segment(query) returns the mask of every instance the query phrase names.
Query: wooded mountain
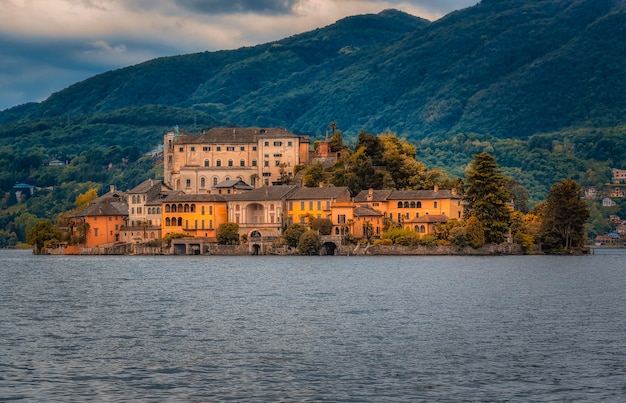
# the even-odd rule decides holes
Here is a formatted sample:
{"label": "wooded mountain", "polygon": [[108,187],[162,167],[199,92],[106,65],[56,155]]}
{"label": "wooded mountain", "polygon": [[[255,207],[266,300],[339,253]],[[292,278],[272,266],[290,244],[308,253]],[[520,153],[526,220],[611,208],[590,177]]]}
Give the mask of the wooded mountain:
{"label": "wooded mountain", "polygon": [[[467,164],[471,152],[481,152],[494,145],[481,146],[481,142],[519,140],[524,143],[507,143],[509,153],[512,144],[531,151],[544,146],[548,153],[559,152],[552,144],[567,141],[576,159],[603,161],[617,166],[626,164],[626,146],[622,135],[626,122],[626,6],[624,0],[483,0],[478,4],[431,22],[394,10],[345,18],[329,26],[270,43],[228,51],[208,52],[155,59],[141,64],[100,74],[55,93],[44,102],[21,105],[0,113],[0,158],[36,157],[34,161],[22,161],[26,166],[51,159],[75,156],[92,147],[135,147],[144,152],[161,142],[163,132],[175,125],[192,132],[219,125],[284,127],[296,133],[322,137],[332,120],[348,139],[356,137],[361,130],[376,134],[389,130],[416,142],[449,141],[456,136],[475,136],[456,147],[464,155],[456,163]],[[3,189],[21,179],[12,175],[0,180]],[[580,160],[572,170],[582,172],[590,168]],[[562,177],[554,177],[541,184],[546,189]],[[518,169],[514,160],[500,164]],[[444,165],[455,158],[433,162]]]}

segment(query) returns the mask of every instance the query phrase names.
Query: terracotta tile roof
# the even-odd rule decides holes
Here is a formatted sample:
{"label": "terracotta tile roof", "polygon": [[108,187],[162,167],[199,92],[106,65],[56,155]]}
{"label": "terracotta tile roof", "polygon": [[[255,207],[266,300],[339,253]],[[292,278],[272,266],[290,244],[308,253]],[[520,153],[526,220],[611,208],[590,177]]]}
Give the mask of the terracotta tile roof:
{"label": "terracotta tile roof", "polygon": [[233,195],[226,195],[225,198],[229,201],[260,201],[281,200],[285,198],[298,188],[296,185],[282,185],[280,186],[268,186],[255,189],[244,193]]}
{"label": "terracotta tile roof", "polygon": [[422,216],[409,220],[405,221],[405,223],[444,223],[450,220],[450,218],[446,216],[442,215],[422,215]]}
{"label": "terracotta tile roof", "polygon": [[368,201],[368,197],[370,190],[363,190],[355,196],[354,201],[357,202],[367,202],[371,201],[376,202],[386,201],[389,196],[394,190],[375,190],[371,191],[372,193],[372,199]]}
{"label": "terracotta tile roof", "polygon": [[381,211],[374,209],[368,205],[363,205],[355,207],[354,212],[354,216],[356,217],[373,216],[382,216],[384,215]]}
{"label": "terracotta tile roof", "polygon": [[349,200],[349,189],[346,187],[303,187],[290,194],[287,198],[289,200],[308,200],[331,199],[336,199],[343,196]]}
{"label": "terracotta tile roof", "polygon": [[212,194],[189,194],[180,193],[167,196],[165,199],[161,200],[162,203],[181,202],[225,202],[225,198],[220,195]]}
{"label": "terracotta tile roof", "polygon": [[212,129],[199,135],[193,135],[181,132],[177,140],[177,144],[239,144],[256,143],[258,139],[266,137],[271,138],[299,138],[306,139],[306,137],[297,135],[283,128],[234,128],[221,127]]}
{"label": "terracotta tile roof", "polygon": [[461,199],[462,197],[451,190],[445,189],[439,189],[438,191],[430,190],[395,190],[389,195],[388,200],[408,200],[431,199]]}

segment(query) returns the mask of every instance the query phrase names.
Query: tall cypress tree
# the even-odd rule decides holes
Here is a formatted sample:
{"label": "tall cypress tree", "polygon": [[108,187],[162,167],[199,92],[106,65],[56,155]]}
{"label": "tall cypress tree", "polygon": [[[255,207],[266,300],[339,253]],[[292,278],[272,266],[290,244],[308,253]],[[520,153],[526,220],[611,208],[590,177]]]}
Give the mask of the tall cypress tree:
{"label": "tall cypress tree", "polygon": [[557,252],[562,250],[566,250],[570,251],[574,248],[583,246],[585,238],[584,235],[584,225],[590,215],[589,210],[584,200],[581,199],[582,189],[577,182],[571,179],[566,179],[561,182],[553,185],[548,195],[544,211],[544,217],[541,229],[541,234],[542,248],[548,252]]}
{"label": "tall cypress tree", "polygon": [[466,176],[465,205],[465,218],[476,217],[483,226],[486,243],[496,244],[505,241],[511,220],[510,213],[507,205],[511,199],[511,195],[506,189],[507,180],[501,172],[493,156],[485,152],[475,155]]}

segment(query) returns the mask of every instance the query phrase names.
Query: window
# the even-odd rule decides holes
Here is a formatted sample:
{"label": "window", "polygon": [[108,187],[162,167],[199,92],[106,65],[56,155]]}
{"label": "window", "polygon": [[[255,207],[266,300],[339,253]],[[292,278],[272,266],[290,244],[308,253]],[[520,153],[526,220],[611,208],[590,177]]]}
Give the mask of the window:
{"label": "window", "polygon": [[245,166],[245,160],[240,160],[240,166],[243,167]]}
{"label": "window", "polygon": [[211,149],[210,147],[206,146],[204,146],[203,149],[203,151],[210,151]]}
{"label": "window", "polygon": [[213,186],[216,186],[218,183],[218,179],[217,177],[213,177],[212,183],[213,181]]}
{"label": "window", "polygon": [[229,159],[228,162],[228,166],[231,167],[233,166],[233,160]]}
{"label": "window", "polygon": [[280,141],[274,141],[274,146],[282,146],[282,142]]}
{"label": "window", "polygon": [[418,208],[422,208],[422,204],[421,201],[419,201],[416,203],[416,207]]}
{"label": "window", "polygon": [[275,166],[280,166],[280,161],[276,160],[275,162]]}
{"label": "window", "polygon": [[94,228],[94,236],[98,236],[99,235],[98,232],[99,229],[98,228]]}
{"label": "window", "polygon": [[290,147],[292,146],[292,141],[288,141],[287,145]]}
{"label": "window", "polygon": [[204,215],[205,213],[205,206],[201,206],[201,214]]}
{"label": "window", "polygon": [[331,206],[330,205],[330,201],[326,201],[326,210],[330,210]]}
{"label": "window", "polygon": [[438,207],[438,203],[436,200],[434,203],[434,208],[437,208]]}
{"label": "window", "polygon": [[305,207],[305,203],[306,202],[302,201],[301,202],[300,210],[304,211]]}
{"label": "window", "polygon": [[252,146],[252,151],[257,151],[257,146]]}
{"label": "window", "polygon": [[255,167],[257,166],[257,160],[255,159],[253,159],[251,163],[252,166]]}
{"label": "window", "polygon": [[234,151],[235,149],[235,147],[233,146],[227,146],[227,151]]}
{"label": "window", "polygon": [[341,214],[343,215],[338,215],[338,224],[344,224],[346,221],[346,215]]}
{"label": "window", "polygon": [[403,208],[403,204],[401,201],[397,203],[397,207],[399,208]]}
{"label": "window", "polygon": [[272,155],[276,158],[278,158],[282,157],[282,154],[281,153],[277,153],[275,154]]}
{"label": "window", "polygon": [[321,210],[321,201],[317,201],[317,210]]}
{"label": "window", "polygon": [[293,201],[290,201],[289,204],[289,211],[292,211],[293,209]]}
{"label": "window", "polygon": [[221,167],[221,160],[218,159],[216,162],[216,166],[219,167]]}
{"label": "window", "polygon": [[269,141],[265,141],[264,144],[264,146],[269,146]]}
{"label": "window", "polygon": [[404,203],[404,208],[409,208],[409,203],[410,202],[406,201]]}
{"label": "window", "polygon": [[193,145],[191,148],[191,152],[195,152],[195,148]]}
{"label": "window", "polygon": [[205,160],[204,161],[204,167],[209,167],[210,165],[210,163],[208,159],[207,159]]}
{"label": "window", "polygon": [[221,146],[217,146],[216,149],[216,151],[221,151]]}
{"label": "window", "polygon": [[309,210],[313,210],[313,201],[309,201]]}
{"label": "window", "polygon": [[186,187],[189,188],[191,187],[191,179],[186,179]]}
{"label": "window", "polygon": [[265,167],[269,167],[269,161],[265,160],[267,161],[264,161],[264,165]]}
{"label": "window", "polygon": [[206,186],[206,179],[205,177],[201,177],[200,182],[200,186],[201,188],[205,188]]}
{"label": "window", "polygon": [[413,208],[417,207],[416,206],[416,205],[415,201],[411,201],[410,203],[410,207]]}
{"label": "window", "polygon": [[240,149],[240,151],[245,151],[245,147],[243,146],[241,146]]}
{"label": "window", "polygon": [[179,152],[183,152],[184,150],[184,148],[183,147],[179,147]]}

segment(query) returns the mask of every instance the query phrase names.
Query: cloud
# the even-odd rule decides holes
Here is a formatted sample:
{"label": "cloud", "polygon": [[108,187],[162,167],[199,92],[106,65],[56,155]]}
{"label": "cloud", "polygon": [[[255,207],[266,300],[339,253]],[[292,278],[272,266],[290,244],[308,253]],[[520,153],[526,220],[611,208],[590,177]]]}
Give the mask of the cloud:
{"label": "cloud", "polygon": [[235,48],[269,42],[331,24],[337,20],[350,15],[379,12],[389,8],[396,8],[417,16],[434,20],[453,10],[477,4],[478,0],[49,0],[43,1],[21,0],[0,0],[0,110],[29,101],[40,101],[54,92],[101,72],[142,62],[156,57]]}

